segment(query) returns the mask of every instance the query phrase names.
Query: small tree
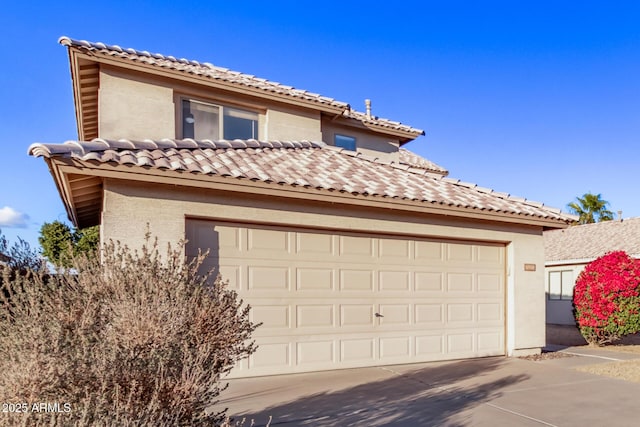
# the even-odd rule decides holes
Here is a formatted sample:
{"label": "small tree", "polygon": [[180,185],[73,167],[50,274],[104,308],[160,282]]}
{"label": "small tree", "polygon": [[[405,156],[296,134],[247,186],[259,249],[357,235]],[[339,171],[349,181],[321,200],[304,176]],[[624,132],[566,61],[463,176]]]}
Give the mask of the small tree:
{"label": "small tree", "polygon": [[43,255],[53,264],[57,266],[70,267],[74,256],[85,254],[89,255],[95,252],[98,248],[100,231],[99,226],[95,226],[82,229],[72,229],[67,225],[59,221],[54,221],[50,223],[44,223],[40,230],[39,242],[43,250]]}
{"label": "small tree", "polygon": [[49,276],[27,272],[16,277],[0,274],[0,283],[10,296],[0,302],[0,402],[42,402],[59,403],[59,413],[38,413],[29,409],[27,414],[0,414],[0,425],[76,425],[127,426],[215,425],[224,418],[224,411],[209,410],[224,387],[223,378],[239,360],[252,354],[257,348],[250,338],[257,325],[249,321],[249,309],[219,277],[213,284],[197,273],[202,257],[186,264],[184,260],[184,244],[161,257],[155,244],[146,246],[139,252],[108,242],[101,257],[73,259],[72,269],[62,269],[58,274]]}
{"label": "small tree", "polygon": [[618,340],[626,335],[640,332],[640,262],[629,257],[625,252],[618,251],[609,253],[588,264],[579,276],[575,284],[573,304],[577,323],[584,338],[591,344],[601,345]]}

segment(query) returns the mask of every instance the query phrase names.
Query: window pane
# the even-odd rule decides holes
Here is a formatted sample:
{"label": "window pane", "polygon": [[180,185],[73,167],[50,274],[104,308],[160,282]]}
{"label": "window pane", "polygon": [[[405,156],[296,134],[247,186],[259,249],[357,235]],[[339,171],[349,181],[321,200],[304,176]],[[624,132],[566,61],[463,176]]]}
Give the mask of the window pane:
{"label": "window pane", "polygon": [[257,130],[258,126],[258,114],[251,112],[229,108],[224,108],[224,121],[223,125],[224,131],[224,139],[230,140],[235,139],[258,139],[258,134]]}
{"label": "window pane", "polygon": [[334,142],[335,146],[343,148],[348,150],[355,151],[356,151],[356,138],[348,136],[336,134],[334,138]]}
{"label": "window pane", "polygon": [[569,270],[561,271],[562,300],[572,300],[573,298],[574,280],[573,275],[573,271]]}
{"label": "window pane", "polygon": [[191,103],[187,100],[182,100],[182,136],[184,138],[194,138],[194,117],[191,113]]}
{"label": "window pane", "polygon": [[183,100],[183,138],[193,138],[197,140],[209,139],[216,140],[220,138],[219,127],[219,107],[195,101]]}
{"label": "window pane", "polygon": [[549,292],[548,296],[550,300],[561,300],[561,272],[557,271],[553,272],[549,272]]}

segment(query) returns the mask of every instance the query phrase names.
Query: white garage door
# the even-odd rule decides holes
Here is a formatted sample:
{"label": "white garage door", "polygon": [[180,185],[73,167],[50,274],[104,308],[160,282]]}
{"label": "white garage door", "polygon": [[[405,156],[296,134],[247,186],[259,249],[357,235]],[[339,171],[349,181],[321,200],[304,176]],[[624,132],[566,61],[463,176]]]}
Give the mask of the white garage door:
{"label": "white garage door", "polygon": [[463,242],[273,227],[187,219],[188,255],[193,255],[200,248],[211,250],[206,265],[217,269],[252,307],[252,320],[264,323],[254,334],[259,347],[256,353],[233,370],[231,377],[241,377],[500,355],[505,354],[505,260],[504,245],[474,242]]}

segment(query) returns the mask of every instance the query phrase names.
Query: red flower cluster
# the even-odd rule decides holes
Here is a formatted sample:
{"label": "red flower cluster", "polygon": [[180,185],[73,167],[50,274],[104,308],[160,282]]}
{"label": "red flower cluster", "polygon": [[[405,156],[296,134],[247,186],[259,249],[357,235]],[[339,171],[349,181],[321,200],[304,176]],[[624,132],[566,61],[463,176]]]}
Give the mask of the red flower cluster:
{"label": "red flower cluster", "polygon": [[640,331],[640,261],[630,258],[623,250],[609,253],[587,265],[577,279],[574,291],[574,305],[577,322],[583,335],[589,343],[601,344],[619,339],[625,335]]}

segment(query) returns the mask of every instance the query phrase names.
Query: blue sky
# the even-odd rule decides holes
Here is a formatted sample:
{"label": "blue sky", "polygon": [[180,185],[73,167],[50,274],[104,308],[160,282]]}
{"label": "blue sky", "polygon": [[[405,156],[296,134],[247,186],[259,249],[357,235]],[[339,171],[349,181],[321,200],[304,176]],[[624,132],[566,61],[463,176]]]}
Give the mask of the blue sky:
{"label": "blue sky", "polygon": [[44,160],[27,157],[27,147],[34,142],[60,142],[77,139],[67,52],[56,40],[62,35],[203,61],[333,97],[363,111],[365,98],[372,99],[374,114],[424,129],[427,134],[406,147],[449,169],[450,176],[565,209],[567,203],[586,192],[599,193],[626,217],[640,216],[640,200],[636,189],[640,172],[640,6],[635,2],[528,2],[416,1],[385,3],[366,1],[309,3],[290,1],[231,2],[203,1],[178,2],[116,1],[106,3],[14,2],[3,5],[0,21],[1,68],[0,143],[3,148],[0,172],[0,229],[12,241],[19,235],[35,246],[41,224],[67,217]]}

